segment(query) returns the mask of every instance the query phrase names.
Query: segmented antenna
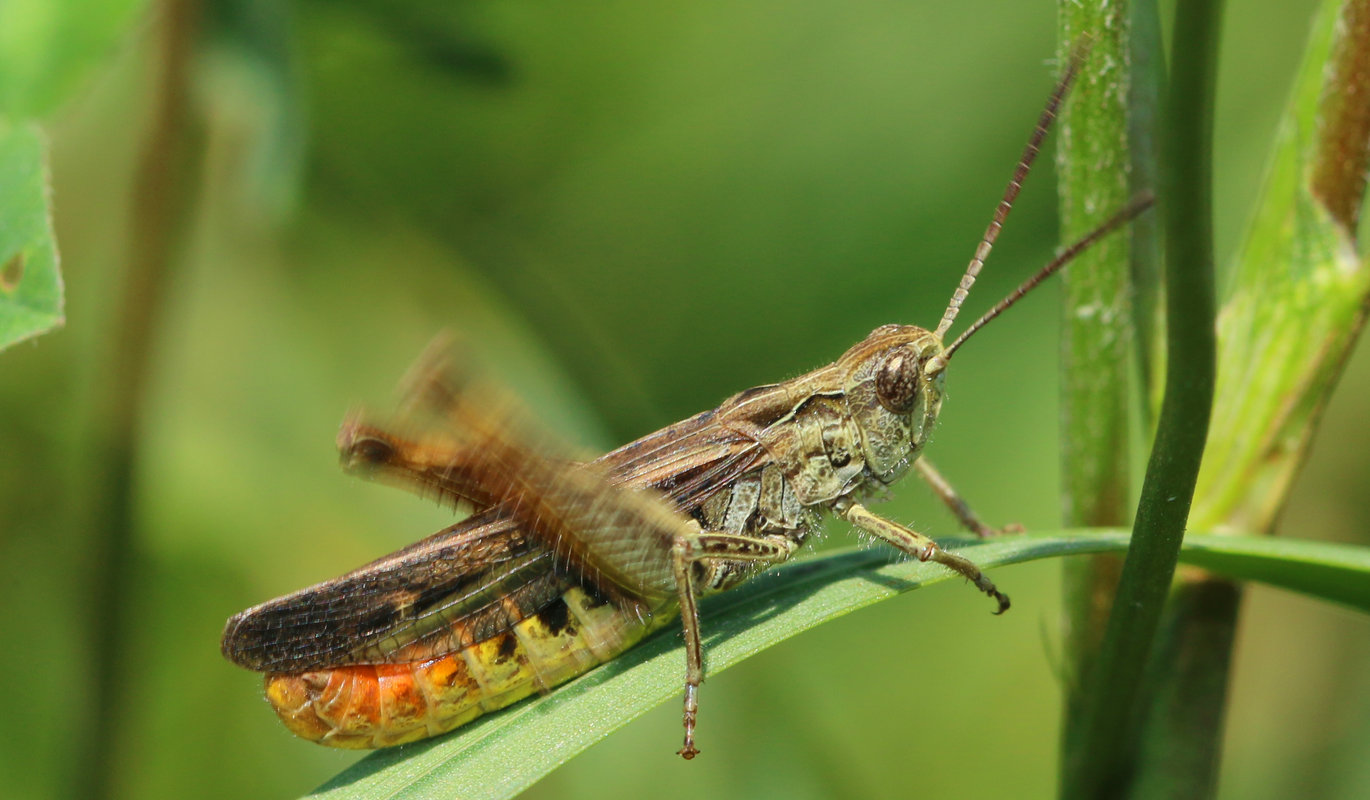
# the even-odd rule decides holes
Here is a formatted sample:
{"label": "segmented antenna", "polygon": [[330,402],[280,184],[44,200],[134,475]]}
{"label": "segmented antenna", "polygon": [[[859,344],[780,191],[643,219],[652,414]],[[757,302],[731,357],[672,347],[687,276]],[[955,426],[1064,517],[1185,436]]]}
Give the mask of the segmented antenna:
{"label": "segmented antenna", "polygon": [[956,350],[974,333],[1015,303],[1044,280],[1058,271],[1100,239],[1128,222],[1149,208],[1154,204],[1154,197],[1148,192],[1134,198],[1122,209],[1096,228],[1063,250],[1044,267],[1032,276],[972,324],[934,359],[943,369]]}
{"label": "segmented antenna", "polygon": [[1022,183],[1039,153],[1040,147],[1055,119],[1059,108],[1074,81],[1089,46],[1089,40],[1083,40],[1074,47],[1067,68],[1049,99],[1026,146],[989,225],[953,295],[935,332],[939,338],[944,337],[956,318],[962,305],[982,268],[1021,188]]}

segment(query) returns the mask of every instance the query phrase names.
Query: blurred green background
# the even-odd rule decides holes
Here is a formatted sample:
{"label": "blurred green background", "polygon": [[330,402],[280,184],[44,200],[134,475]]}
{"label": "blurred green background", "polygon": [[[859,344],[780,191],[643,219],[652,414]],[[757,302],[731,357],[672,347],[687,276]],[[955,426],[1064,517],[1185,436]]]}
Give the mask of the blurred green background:
{"label": "blurred green background", "polygon": [[[259,679],[219,657],[222,621],[244,607],[342,572],[446,525],[450,516],[402,493],[342,477],[331,442],[345,411],[359,403],[384,409],[405,366],[440,328],[456,330],[520,392],[544,421],[578,444],[603,450],[714,404],[733,392],[824,364],[879,323],[934,323],[985,225],[1054,78],[1054,6],[1045,2],[574,4],[244,0],[201,4],[188,71],[202,148],[197,190],[155,320],[150,386],[137,430],[131,631],[118,675],[118,724],[101,751],[120,797],[291,797],[310,790],[358,757],[293,740],[261,700]],[[706,683],[699,761],[675,758],[680,713],[673,702],[631,724],[534,787],[529,797],[1044,797],[1054,793],[1059,705],[1058,565],[1038,562],[994,575],[1015,598],[1013,613],[993,620],[976,594],[949,584],[884,604],[788,642]],[[165,9],[154,3],[50,122],[55,220],[69,294],[67,329],[0,355],[0,676],[11,690],[0,714],[0,796],[49,798],[67,786],[92,678],[113,660],[90,647],[92,523],[88,500],[112,318],[129,253],[132,180],[158,99]],[[1258,587],[1249,592],[1236,656],[1222,797],[1366,797],[1370,791],[1370,626],[1364,616]],[[989,329],[959,356],[931,457],[989,521],[1047,530],[1057,525],[1055,288],[1046,288]],[[1226,16],[1216,133],[1219,258],[1237,244],[1306,34],[1312,0],[1233,0]],[[1282,526],[1291,535],[1364,542],[1370,529],[1369,358],[1362,347],[1343,382]],[[1056,242],[1051,167],[1044,161],[1032,178],[968,307],[978,313],[1048,258]],[[955,533],[955,521],[913,480],[882,511],[938,536]],[[849,541],[837,524],[825,544]]]}

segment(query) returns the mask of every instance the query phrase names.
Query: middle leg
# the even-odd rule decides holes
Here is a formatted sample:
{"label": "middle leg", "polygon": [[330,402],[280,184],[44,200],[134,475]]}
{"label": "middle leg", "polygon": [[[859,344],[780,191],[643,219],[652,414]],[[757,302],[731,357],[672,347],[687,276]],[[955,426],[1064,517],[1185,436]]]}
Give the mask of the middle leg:
{"label": "middle leg", "polygon": [[688,760],[698,754],[694,739],[698,708],[698,690],[703,678],[702,643],[700,635],[697,596],[693,573],[693,564],[715,560],[745,561],[767,563],[779,563],[789,558],[798,545],[784,537],[755,538],[741,535],[717,532],[691,532],[678,537],[673,552],[672,564],[679,597],[687,666],[683,709],[684,743],[678,754]]}

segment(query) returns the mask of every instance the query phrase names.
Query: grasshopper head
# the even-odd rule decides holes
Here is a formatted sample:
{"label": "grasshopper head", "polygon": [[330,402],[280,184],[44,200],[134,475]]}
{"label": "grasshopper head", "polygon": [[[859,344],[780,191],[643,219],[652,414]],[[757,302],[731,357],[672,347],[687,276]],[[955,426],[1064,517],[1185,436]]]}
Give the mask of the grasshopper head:
{"label": "grasshopper head", "polygon": [[885,483],[898,478],[921,451],[936,421],[942,401],[946,361],[941,358],[944,342],[933,332],[909,325],[884,325],[846,352],[840,361],[846,375],[844,388],[849,414],[861,432],[863,450],[868,469]]}

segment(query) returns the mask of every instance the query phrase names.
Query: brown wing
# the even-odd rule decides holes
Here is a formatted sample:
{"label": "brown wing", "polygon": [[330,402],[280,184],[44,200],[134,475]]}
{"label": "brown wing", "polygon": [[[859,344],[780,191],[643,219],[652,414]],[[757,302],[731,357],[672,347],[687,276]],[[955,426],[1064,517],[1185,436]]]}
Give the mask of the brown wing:
{"label": "brown wing", "polygon": [[[500,486],[487,484],[489,454],[484,450],[492,440],[502,448],[517,448],[513,459],[526,463],[530,454],[555,465],[574,463],[561,445],[529,426],[516,401],[455,356],[450,339],[439,337],[423,354],[403,382],[401,410],[387,431],[350,418],[339,433],[338,444],[345,469],[380,479],[456,507],[483,510],[501,501]],[[743,392],[720,406],[663,429],[602,456],[593,463],[612,484],[661,491],[682,513],[689,513],[715,491],[766,461],[766,454],[755,439],[719,422],[723,416],[737,416],[739,411],[758,428],[789,410],[790,401],[780,385],[767,385]]]}
{"label": "brown wing", "polygon": [[742,475],[765,464],[768,456],[758,442],[718,423],[716,410],[710,410],[668,427],[607,454],[596,461],[614,483],[655,489],[668,497],[680,512],[690,513],[714,493]]}
{"label": "brown wing", "polygon": [[708,495],[762,463],[765,453],[755,441],[715,422],[713,412],[706,412],[629,445],[590,464],[578,464],[562,456],[556,444],[527,423],[514,400],[458,362],[442,344],[429,348],[411,374],[399,424],[418,433],[398,435],[353,420],[345,424],[338,440],[348,469],[371,474],[454,504],[469,503],[478,508],[498,508],[553,551],[558,565],[580,582],[588,582],[606,595],[625,594],[653,600],[671,597],[675,590],[670,558],[672,544],[689,523],[688,516]]}
{"label": "brown wing", "polygon": [[456,379],[429,351],[399,421],[408,431],[402,436],[353,420],[345,424],[338,440],[345,466],[456,505],[468,504],[482,510],[480,515],[341,577],[246,610],[228,621],[222,645],[226,657],[244,666],[262,671],[296,671],[351,664],[417,660],[450,652],[496,634],[555,600],[573,581],[624,607],[670,600],[675,590],[670,564],[671,542],[691,524],[687,514],[717,489],[763,463],[766,454],[753,439],[718,424],[711,410],[637,441],[586,465],[547,455],[548,449],[528,444],[527,426],[492,394],[475,391],[470,381]]}
{"label": "brown wing", "polygon": [[769,455],[758,442],[761,431],[792,412],[800,398],[795,397],[787,384],[769,384],[748,389],[726,400],[715,409],[703,412],[615,450],[598,460],[613,481],[636,486],[649,486],[667,495],[681,512],[691,513],[712,494],[743,475],[769,463]]}
{"label": "brown wing", "polygon": [[350,415],[339,431],[337,443],[343,468],[350,473],[387,482],[462,511],[481,512],[507,499],[508,484],[490,464],[489,445],[497,441],[504,450],[516,447],[545,460],[570,461],[554,458],[555,443],[545,438],[536,448],[515,400],[458,358],[449,336],[440,336],[426,349],[401,383],[402,397],[398,411],[384,428],[364,422],[358,414]]}
{"label": "brown wing", "polygon": [[[426,649],[433,657],[494,635],[518,621],[517,612],[534,613],[565,591],[565,583],[550,569],[551,551],[540,542],[524,535],[513,521],[488,514],[466,521],[343,576],[245,610],[228,620],[221,643],[224,656],[245,667],[262,671],[292,671],[398,660],[418,660]],[[402,658],[397,654],[407,647],[409,652]]]}
{"label": "brown wing", "polygon": [[336,439],[343,468],[350,473],[392,484],[448,506],[459,512],[475,513],[489,509],[500,501],[495,487],[483,484],[476,464],[480,455],[472,452],[472,445],[442,434],[428,433],[405,437],[366,423],[354,417],[345,421]]}

